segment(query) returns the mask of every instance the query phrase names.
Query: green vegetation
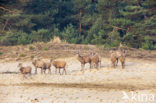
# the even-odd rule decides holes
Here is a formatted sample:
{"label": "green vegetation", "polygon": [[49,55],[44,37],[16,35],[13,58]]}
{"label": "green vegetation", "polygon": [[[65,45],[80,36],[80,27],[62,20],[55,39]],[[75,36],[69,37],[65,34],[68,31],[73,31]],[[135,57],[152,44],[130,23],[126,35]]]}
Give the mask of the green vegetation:
{"label": "green vegetation", "polygon": [[89,48],[86,44],[83,49],[85,50],[89,50]]}
{"label": "green vegetation", "polygon": [[36,48],[34,46],[30,46],[29,49],[30,50],[34,50]]}
{"label": "green vegetation", "polygon": [[23,54],[18,55],[21,57],[25,57],[27,55]]}
{"label": "green vegetation", "polygon": [[4,52],[0,52],[0,55],[4,54],[2,53]]}
{"label": "green vegetation", "polygon": [[44,48],[42,49],[46,51],[50,49],[48,47],[44,47]]}
{"label": "green vegetation", "polygon": [[[129,47],[137,48],[150,49],[156,49],[156,11],[154,11],[156,8],[156,0],[1,0],[0,3],[0,45],[15,45],[22,44],[24,45],[40,41],[47,42],[51,40],[52,38],[56,36],[69,43],[82,44],[88,44],[103,45],[104,48],[117,47],[121,43]],[[31,47],[28,49],[33,50],[33,48]]]}

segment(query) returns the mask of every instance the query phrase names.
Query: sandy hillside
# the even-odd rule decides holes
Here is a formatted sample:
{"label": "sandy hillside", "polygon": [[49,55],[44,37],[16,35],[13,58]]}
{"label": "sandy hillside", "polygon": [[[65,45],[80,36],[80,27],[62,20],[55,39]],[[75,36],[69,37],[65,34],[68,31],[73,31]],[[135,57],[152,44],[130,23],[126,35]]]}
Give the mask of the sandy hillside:
{"label": "sandy hillside", "polygon": [[[34,75],[34,68],[31,63],[31,61],[23,61],[23,65],[31,65],[33,68],[33,73],[32,78],[24,79],[18,70],[17,65],[20,61],[2,62],[0,64],[0,99],[1,103],[155,103],[156,101],[156,62],[152,61],[140,59],[128,58],[126,60],[126,69],[121,69],[121,64],[115,69],[110,66],[110,62],[109,58],[102,58],[102,68],[98,70],[95,69],[89,70],[89,65],[87,64],[85,68],[85,72],[83,74],[80,70],[80,64],[74,56],[69,58],[63,58],[67,63],[67,75],[55,75],[53,65],[51,68],[52,74],[41,75],[39,70],[39,74]],[[130,99],[123,99],[123,92],[126,92]],[[131,100],[132,93],[134,93],[137,99]],[[142,97],[142,94],[146,94],[146,97]],[[154,99],[151,99],[151,96],[154,96]]]}

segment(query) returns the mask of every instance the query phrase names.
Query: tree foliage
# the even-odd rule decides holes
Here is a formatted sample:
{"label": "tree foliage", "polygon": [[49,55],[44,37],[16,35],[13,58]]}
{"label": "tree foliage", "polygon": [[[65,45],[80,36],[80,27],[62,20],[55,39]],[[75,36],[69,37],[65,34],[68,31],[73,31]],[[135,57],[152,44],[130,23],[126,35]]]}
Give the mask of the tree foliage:
{"label": "tree foliage", "polygon": [[156,0],[0,0],[0,45],[8,45],[27,44],[39,41],[47,42],[55,36],[59,36],[63,41],[67,41],[69,43],[74,43],[81,44],[79,43],[102,45],[109,47],[114,47],[119,46],[120,43],[130,47],[148,49],[156,49],[156,13],[155,9],[156,5]]}

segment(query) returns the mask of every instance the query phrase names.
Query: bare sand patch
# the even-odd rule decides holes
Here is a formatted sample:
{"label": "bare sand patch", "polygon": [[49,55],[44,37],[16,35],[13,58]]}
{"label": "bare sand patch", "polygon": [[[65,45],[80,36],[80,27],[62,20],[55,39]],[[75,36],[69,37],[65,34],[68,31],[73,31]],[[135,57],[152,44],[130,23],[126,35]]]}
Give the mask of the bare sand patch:
{"label": "bare sand patch", "polygon": [[[17,65],[20,62],[14,62],[0,63],[0,99],[1,103],[58,103],[131,103],[131,101],[126,101],[122,99],[123,95],[122,91],[125,91],[129,96],[132,91],[138,94],[149,94],[151,93],[156,96],[156,64],[154,61],[142,60],[138,59],[126,58],[126,69],[121,69],[120,63],[117,68],[113,68],[110,66],[110,62],[109,58],[102,58],[102,68],[98,70],[96,69],[89,69],[88,63],[85,67],[85,72],[83,73],[80,71],[81,67],[79,62],[73,57],[71,58],[60,58],[60,60],[65,60],[67,63],[67,75],[59,75],[54,74],[54,67],[51,66],[52,74],[41,75],[39,69],[39,74],[34,75],[34,68],[32,65],[31,61],[26,61],[22,63],[25,65],[31,65],[33,68],[33,73],[32,78],[24,79],[22,77],[18,70]],[[155,103],[156,101],[149,101],[148,101],[142,103]],[[133,101],[136,103],[140,103],[140,101]]]}

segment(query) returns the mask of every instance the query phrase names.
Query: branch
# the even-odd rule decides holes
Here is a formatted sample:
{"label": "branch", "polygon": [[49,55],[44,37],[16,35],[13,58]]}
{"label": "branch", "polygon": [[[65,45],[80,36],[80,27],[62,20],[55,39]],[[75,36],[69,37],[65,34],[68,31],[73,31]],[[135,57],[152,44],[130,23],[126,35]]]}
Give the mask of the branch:
{"label": "branch", "polygon": [[5,24],[3,28],[1,33],[3,33],[8,23],[8,18],[5,22]]}
{"label": "branch", "polygon": [[0,9],[1,9],[5,11],[14,12],[12,11],[1,6],[0,5]]}

